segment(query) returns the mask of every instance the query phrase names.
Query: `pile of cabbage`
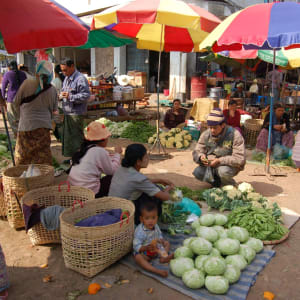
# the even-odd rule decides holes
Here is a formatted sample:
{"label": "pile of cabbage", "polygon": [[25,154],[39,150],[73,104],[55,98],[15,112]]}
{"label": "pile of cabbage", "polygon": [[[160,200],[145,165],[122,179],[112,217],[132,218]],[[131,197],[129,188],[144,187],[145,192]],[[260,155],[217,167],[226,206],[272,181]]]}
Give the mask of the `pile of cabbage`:
{"label": "pile of cabbage", "polygon": [[176,277],[180,277],[185,285],[189,288],[194,289],[199,289],[204,287],[210,292],[216,294],[226,294],[230,285],[238,281],[242,270],[246,268],[254,259],[257,253],[263,250],[263,244],[261,240],[250,237],[246,229],[239,227],[231,227],[229,230],[224,228],[228,220],[226,216],[221,214],[205,214],[192,223],[192,227],[196,233],[197,237],[191,237],[185,240],[182,246],[177,248],[174,254],[174,259],[170,261],[170,267],[171,271]]}
{"label": "pile of cabbage", "polygon": [[277,204],[270,205],[265,197],[260,194],[255,192],[253,187],[250,183],[243,182],[236,188],[231,185],[224,186],[223,188],[213,188],[205,190],[202,194],[203,201],[204,199],[209,207],[217,209],[221,211],[228,210],[233,210],[239,207],[252,206],[264,208],[268,208],[272,209],[276,217],[281,218],[281,211]]}
{"label": "pile of cabbage", "polygon": [[[192,136],[190,135],[188,131],[180,129],[181,128],[173,128],[167,132],[163,132],[159,134],[160,141],[163,146],[167,148],[175,148],[179,149],[186,148],[190,146],[192,140]],[[156,138],[156,134],[153,135],[153,136],[148,139],[148,143],[150,144],[154,143]]]}

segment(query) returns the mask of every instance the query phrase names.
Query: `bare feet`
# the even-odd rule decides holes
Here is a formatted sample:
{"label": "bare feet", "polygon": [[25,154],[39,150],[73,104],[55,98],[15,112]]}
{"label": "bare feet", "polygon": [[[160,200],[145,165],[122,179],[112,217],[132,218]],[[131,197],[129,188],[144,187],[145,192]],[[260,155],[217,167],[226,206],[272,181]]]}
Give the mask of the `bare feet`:
{"label": "bare feet", "polygon": [[169,263],[171,259],[175,258],[174,257],[174,254],[173,253],[171,254],[166,257],[160,257],[160,263]]}

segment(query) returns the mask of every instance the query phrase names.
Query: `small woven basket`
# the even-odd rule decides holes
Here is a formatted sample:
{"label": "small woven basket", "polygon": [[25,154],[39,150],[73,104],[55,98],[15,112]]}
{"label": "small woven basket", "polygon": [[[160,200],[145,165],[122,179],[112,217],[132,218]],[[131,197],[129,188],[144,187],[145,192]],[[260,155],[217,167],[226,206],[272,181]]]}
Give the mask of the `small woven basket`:
{"label": "small woven basket", "polygon": [[[89,200],[94,200],[95,196],[94,192],[88,189],[82,187],[74,186],[70,186],[70,185],[61,187],[62,182],[61,185],[42,188],[33,190],[25,194],[22,199],[22,203],[29,206],[35,203],[41,206],[50,207],[48,206],[59,205],[66,208],[72,207],[74,202],[79,201],[83,203]],[[61,243],[60,230],[47,230],[40,222],[28,230],[28,234],[33,245],[38,245],[54,243]]]}
{"label": "small woven basket", "polygon": [[6,205],[4,197],[3,188],[2,177],[0,177],[0,217],[5,217],[7,213],[6,212]]}
{"label": "small woven basket", "polygon": [[[86,202],[83,207],[76,205],[74,209],[66,209],[60,216],[62,246],[64,259],[66,267],[82,274],[88,277],[92,277],[123,257],[132,249],[134,230],[134,216],[135,208],[132,202],[124,199],[113,197],[105,197]],[[111,209],[121,209],[129,212],[128,219],[106,226],[88,227],[77,227],[73,225],[79,220],[101,213]]]}
{"label": "small woven basket", "polygon": [[24,219],[21,206],[21,199],[25,193],[31,190],[42,187],[49,186],[53,185],[54,181],[54,167],[47,165],[42,165],[36,164],[35,167],[38,167],[42,175],[31,177],[26,178],[20,177],[22,173],[28,169],[29,165],[21,165],[14,167],[9,168],[4,171],[3,176],[4,197],[6,206],[7,218],[10,226],[15,229],[25,227]]}
{"label": "small woven basket", "polygon": [[244,134],[246,145],[253,146],[255,146],[257,141],[257,138],[262,127],[263,121],[264,120],[258,119],[247,119],[244,124]]}

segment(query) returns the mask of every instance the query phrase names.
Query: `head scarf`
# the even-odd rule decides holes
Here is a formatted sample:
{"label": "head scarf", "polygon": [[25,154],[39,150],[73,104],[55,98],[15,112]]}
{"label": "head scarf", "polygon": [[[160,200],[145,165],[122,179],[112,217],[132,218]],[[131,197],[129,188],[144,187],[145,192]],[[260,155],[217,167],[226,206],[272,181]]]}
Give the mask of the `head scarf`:
{"label": "head scarf", "polygon": [[39,75],[39,85],[36,91],[36,94],[44,88],[44,84],[42,78],[43,76],[41,75],[45,75],[48,77],[47,80],[47,84],[50,84],[53,78],[53,68],[52,64],[48,61],[42,60],[37,63],[36,70],[36,74]]}
{"label": "head scarf", "polygon": [[208,116],[207,121],[207,125],[210,126],[216,126],[222,124],[225,120],[222,110],[218,108],[216,108],[212,110]]}

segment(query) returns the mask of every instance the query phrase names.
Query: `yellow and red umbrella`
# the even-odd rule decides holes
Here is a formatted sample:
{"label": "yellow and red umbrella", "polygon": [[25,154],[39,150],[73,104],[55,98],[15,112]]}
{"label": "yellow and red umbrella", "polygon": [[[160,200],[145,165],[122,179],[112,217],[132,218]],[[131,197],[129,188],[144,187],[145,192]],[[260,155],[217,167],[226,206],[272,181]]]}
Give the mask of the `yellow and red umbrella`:
{"label": "yellow and red umbrella", "polygon": [[222,21],[207,11],[194,5],[178,0],[136,0],[132,2],[108,9],[99,14],[95,15],[93,20],[92,29],[106,28],[137,39],[137,48],[159,51],[180,51],[184,52],[199,51],[199,45],[204,38]]}

